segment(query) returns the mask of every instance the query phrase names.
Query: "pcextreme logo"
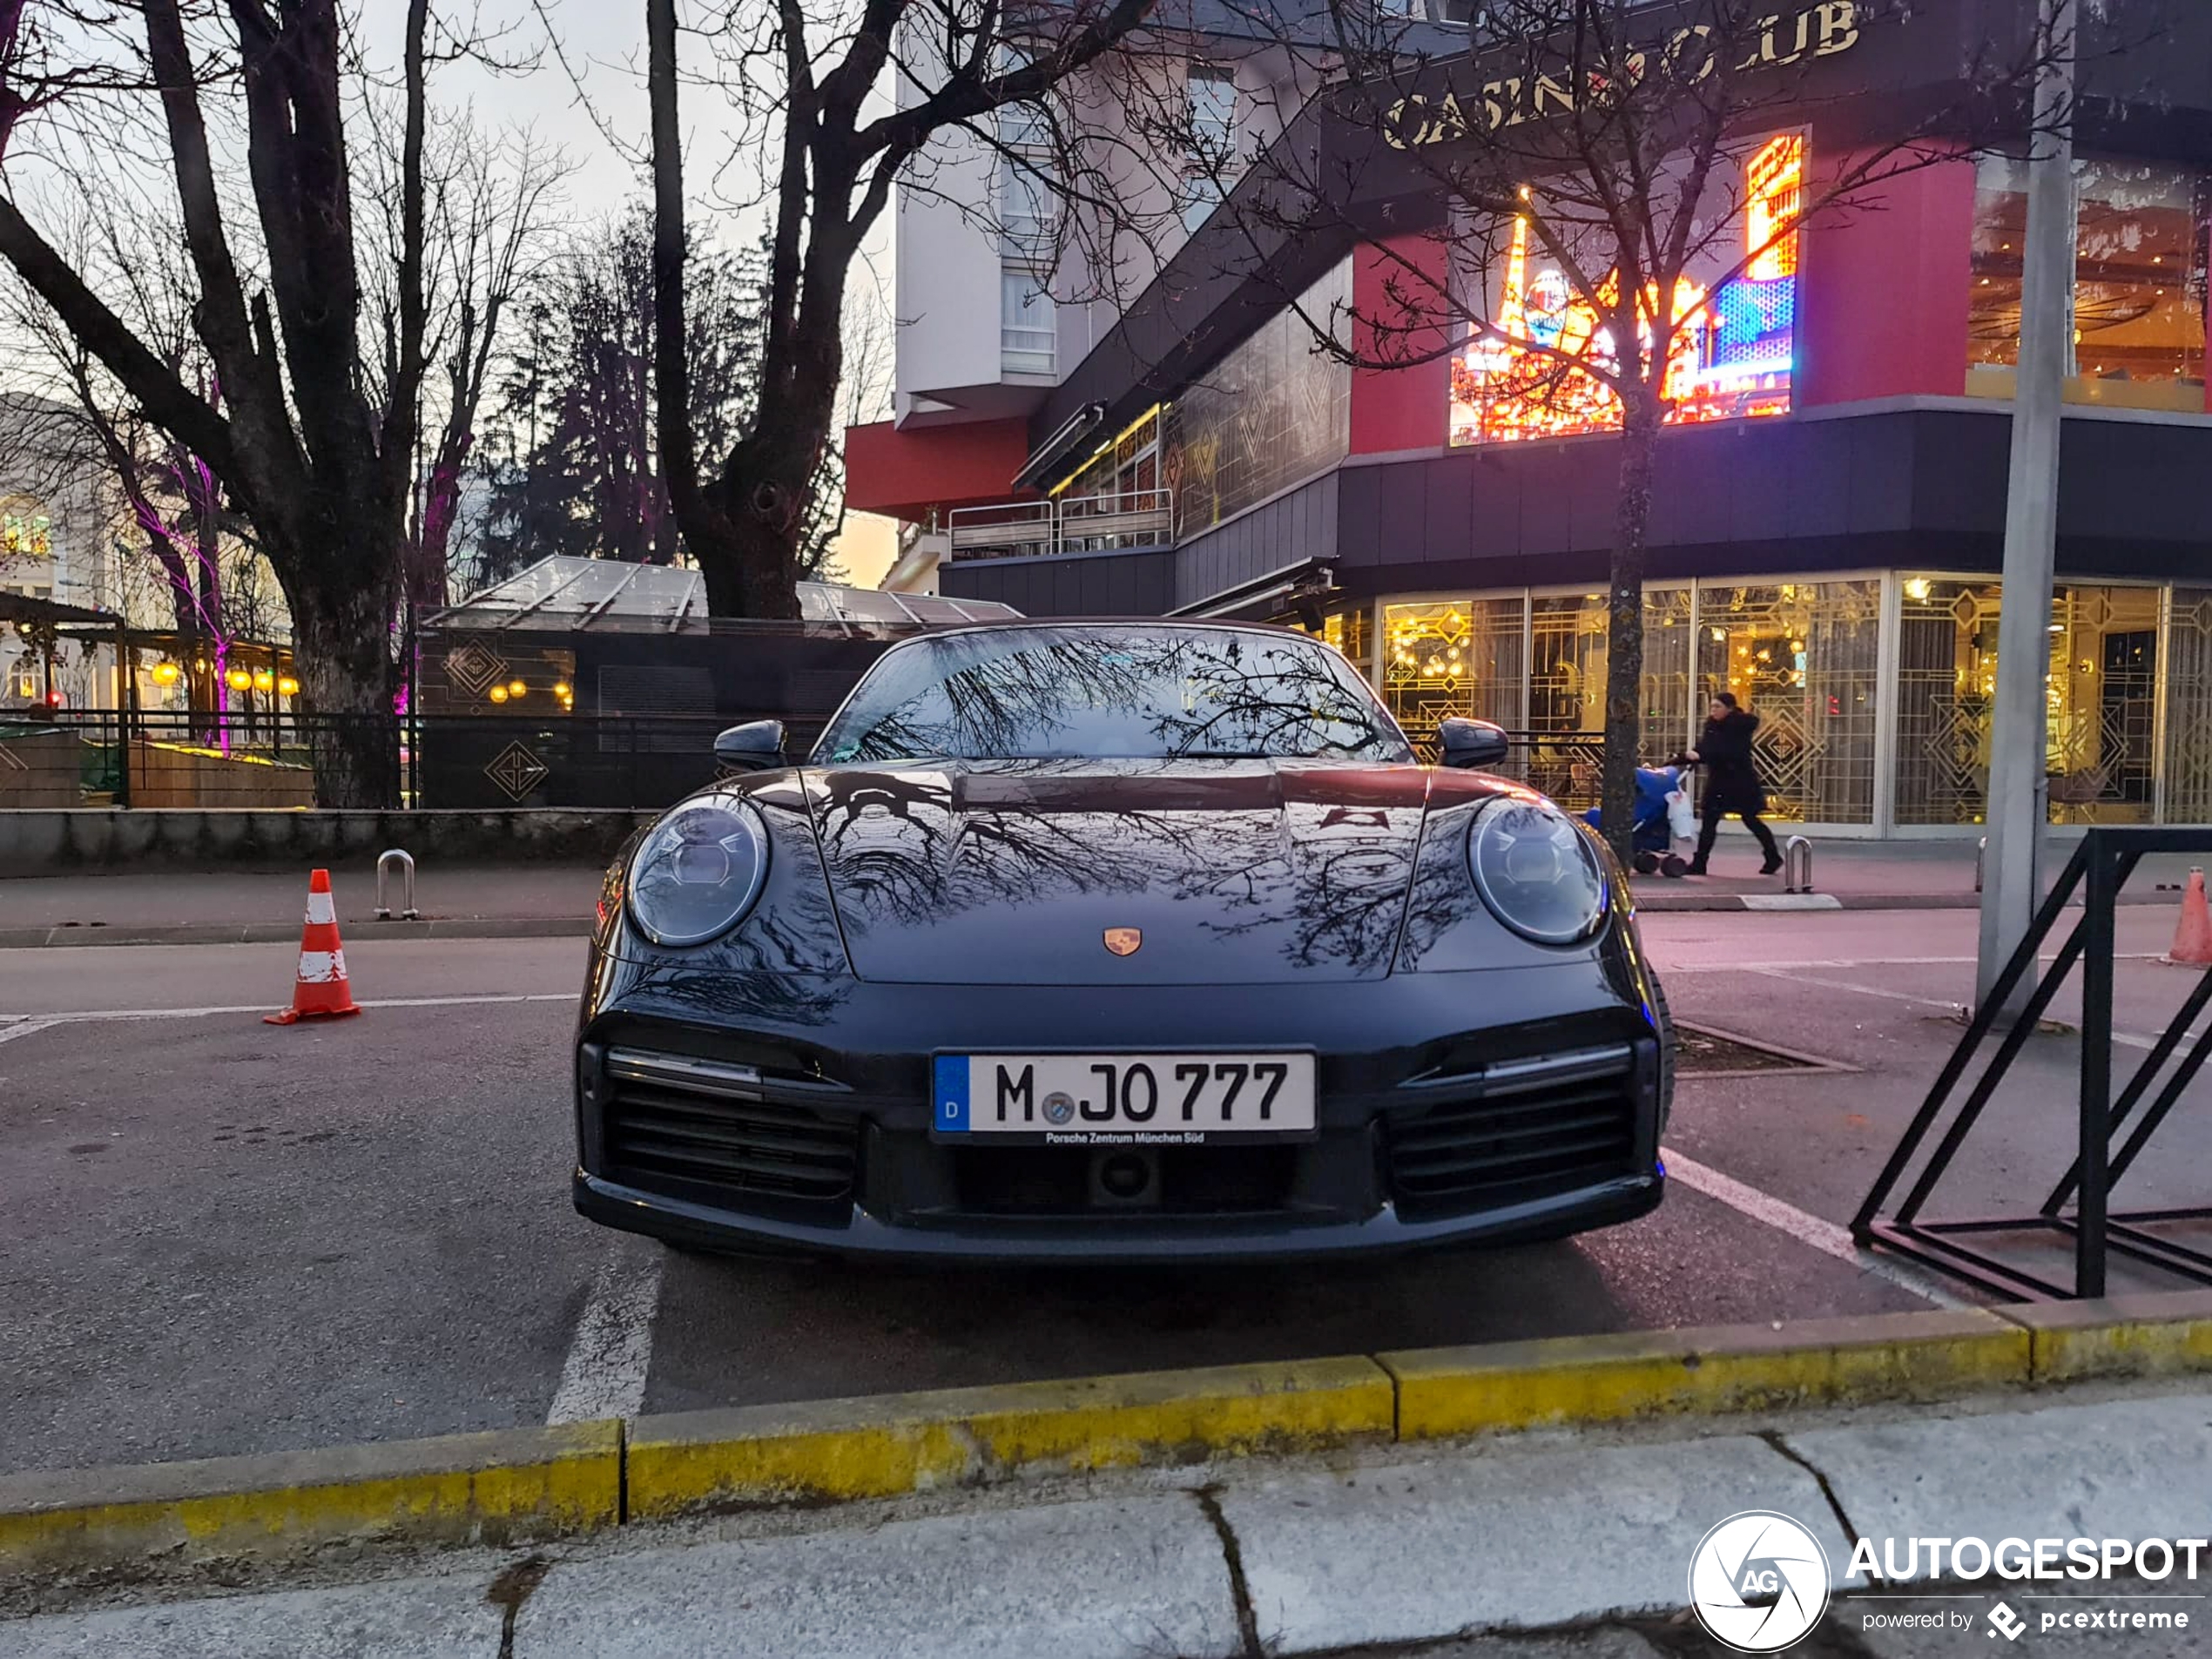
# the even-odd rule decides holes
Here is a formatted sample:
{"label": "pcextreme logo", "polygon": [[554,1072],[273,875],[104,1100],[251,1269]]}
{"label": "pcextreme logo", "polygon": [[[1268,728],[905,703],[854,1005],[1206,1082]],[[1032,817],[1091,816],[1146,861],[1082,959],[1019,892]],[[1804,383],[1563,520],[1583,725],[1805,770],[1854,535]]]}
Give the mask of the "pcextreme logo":
{"label": "pcextreme logo", "polygon": [[1825,1551],[1810,1530],[1793,1519],[1775,1512],[1749,1511],[1729,1517],[1705,1534],[1693,1555],[1689,1577],[1689,1602],[1701,1624],[1716,1640],[1737,1651],[1756,1654],[1776,1653],[1800,1641],[1819,1622],[1828,1602],[1830,1577]]}

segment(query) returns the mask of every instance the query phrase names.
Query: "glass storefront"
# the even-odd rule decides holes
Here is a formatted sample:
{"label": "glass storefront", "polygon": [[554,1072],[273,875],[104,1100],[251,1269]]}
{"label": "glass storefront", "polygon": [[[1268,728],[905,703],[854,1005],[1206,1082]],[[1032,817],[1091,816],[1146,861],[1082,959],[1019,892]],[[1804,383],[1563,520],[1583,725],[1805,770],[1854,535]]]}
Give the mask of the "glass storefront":
{"label": "glass storefront", "polygon": [[[2077,210],[2074,358],[2067,394],[2069,401],[2195,413],[2206,411],[2207,221],[2212,212],[2212,188],[2204,176],[2152,164],[2084,158],[2075,163]],[[2023,256],[2027,223],[2027,165],[2020,159],[1998,155],[1979,162],[1972,265],[1969,394],[2011,399],[2020,345]]]}
{"label": "glass storefront", "polygon": [[1761,717],[1756,746],[1773,816],[1785,819],[1857,825],[1874,822],[1881,592],[1878,579],[1702,588],[1700,591],[1698,705],[1727,690]]}
{"label": "glass storefront", "polygon": [[[1839,827],[1963,830],[1981,821],[1986,800],[2001,593],[1989,580],[1911,573],[1800,581],[1711,582],[1648,590],[1642,699],[1645,759],[1662,761],[1691,739],[1710,697],[1726,689],[1762,718],[1757,746],[1774,818]],[[2061,825],[2212,822],[2212,588],[2062,583],[2051,610],[2047,780],[2052,822]],[[1388,705],[1426,752],[1442,718],[1456,714],[1490,720],[1523,735],[1510,770],[1575,807],[1595,799],[1607,682],[1606,609],[1599,595],[1513,592],[1411,598],[1332,621],[1329,635],[1374,675]]]}
{"label": "glass storefront", "polygon": [[[2065,824],[2141,824],[2157,820],[2160,590],[2155,587],[2061,584],[2054,592],[2051,620],[2047,778],[2052,821]],[[1984,817],[1996,681],[1996,655],[2001,595],[1998,583],[1907,577],[1902,580],[1897,823],[1973,825]],[[2175,784],[2200,769],[2169,756],[2165,775]]]}

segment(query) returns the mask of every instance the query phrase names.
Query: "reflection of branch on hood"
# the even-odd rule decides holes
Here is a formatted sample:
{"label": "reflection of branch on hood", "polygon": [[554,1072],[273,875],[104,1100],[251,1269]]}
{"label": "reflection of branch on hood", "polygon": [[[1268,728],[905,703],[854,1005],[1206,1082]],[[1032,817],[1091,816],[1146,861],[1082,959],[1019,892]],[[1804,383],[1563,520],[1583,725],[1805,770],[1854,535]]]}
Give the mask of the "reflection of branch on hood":
{"label": "reflection of branch on hood", "polygon": [[1301,838],[1306,847],[1325,838],[1337,841],[1295,864],[1281,858],[1224,873],[1208,873],[1201,888],[1225,911],[1223,919],[1206,922],[1207,929],[1226,937],[1244,936],[1285,919],[1291,925],[1285,955],[1300,967],[1334,960],[1359,972],[1368,972],[1386,961],[1397,938],[1411,877],[1413,825],[1393,830],[1386,815],[1341,818],[1333,827],[1371,832],[1329,837],[1325,820],[1322,834]]}

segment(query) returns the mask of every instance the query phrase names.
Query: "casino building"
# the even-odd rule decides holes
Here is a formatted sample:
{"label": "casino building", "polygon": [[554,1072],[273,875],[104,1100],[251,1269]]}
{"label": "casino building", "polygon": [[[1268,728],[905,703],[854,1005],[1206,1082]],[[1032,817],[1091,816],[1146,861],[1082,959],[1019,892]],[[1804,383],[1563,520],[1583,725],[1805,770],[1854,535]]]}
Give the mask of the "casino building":
{"label": "casino building", "polygon": [[[1372,244],[1314,235],[1281,250],[1264,280],[1227,256],[1226,211],[1200,194],[1143,281],[1088,304],[1053,299],[1103,286],[1026,264],[1019,240],[948,212],[941,177],[928,199],[900,203],[896,417],[848,433],[849,504],[907,521],[903,576],[1037,615],[1272,616],[1318,626],[1362,666],[1417,738],[1456,712],[1529,733],[1538,780],[1568,799],[1588,795],[1607,681],[1603,583],[1615,502],[1617,445],[1604,395],[1527,399],[1519,345],[1578,326],[1564,280],[1522,236],[1508,240],[1491,301],[1507,336],[1421,367],[1371,371],[1321,356],[1285,295],[1302,287],[1307,314],[1380,307],[1388,262]],[[1811,221],[1737,278],[1684,296],[1702,321],[1671,372],[1677,411],[1662,442],[1650,535],[1643,709],[1654,750],[1688,737],[1709,695],[1728,687],[1761,714],[1764,769],[1778,814],[1838,834],[1972,835],[1986,782],[2025,213],[2024,166],[2002,155],[1953,159],[1885,183],[1861,211]],[[2050,814],[2056,824],[2212,822],[2212,406],[2206,393],[2208,222],[2212,220],[2212,6],[2116,0],[2108,36],[2085,41],[2078,134],[2074,372],[2067,383],[2050,687]],[[1837,1],[1801,7],[1794,43],[1845,87],[1751,149],[1734,192],[1748,252],[1824,165],[1900,119],[1991,8],[1971,0],[1926,0],[1900,37]],[[1247,153],[1283,132],[1282,55],[1222,13],[1184,64],[1192,116],[1227,123]],[[1399,226],[1420,225],[1421,192],[1384,172],[1362,185]],[[1479,84],[1484,45],[1460,34]]]}

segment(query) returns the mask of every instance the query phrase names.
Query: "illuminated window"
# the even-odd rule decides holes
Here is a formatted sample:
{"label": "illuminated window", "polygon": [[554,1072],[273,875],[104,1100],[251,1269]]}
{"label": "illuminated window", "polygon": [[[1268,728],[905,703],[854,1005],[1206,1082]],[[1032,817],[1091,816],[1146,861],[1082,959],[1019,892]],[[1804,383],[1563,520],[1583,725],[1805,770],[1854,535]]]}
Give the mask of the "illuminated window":
{"label": "illuminated window", "polygon": [[[1666,308],[1676,321],[1665,383],[1670,424],[1786,415],[1792,408],[1799,238],[1791,226],[1801,211],[1807,147],[1803,133],[1787,133],[1769,140],[1743,160],[1735,231],[1717,236],[1682,280]],[[1561,263],[1551,259],[1525,217],[1499,228],[1484,278],[1460,280],[1493,326],[1471,331],[1468,343],[1451,361],[1450,442],[1456,445],[1566,435],[1618,427],[1620,401],[1601,379],[1575,367],[1578,360],[1608,370],[1620,361],[1592,296],[1576,293]],[[1618,289],[1608,274],[1594,299],[1602,304]],[[1656,290],[1643,308],[1647,318],[1662,310]]]}
{"label": "illuminated window", "polygon": [[51,517],[30,499],[18,496],[0,502],[0,560],[19,557],[49,558],[52,553]]}
{"label": "illuminated window", "polygon": [[[2139,163],[2086,159],[2076,161],[2077,219],[2074,356],[2067,397],[2075,402],[2203,412],[2207,330],[2207,219],[2212,216],[2212,183],[2203,176]],[[2020,159],[1995,156],[1979,164],[1972,269],[1968,392],[2006,399],[2013,395],[2021,321],[2022,261],[2027,230],[2027,166]]]}

